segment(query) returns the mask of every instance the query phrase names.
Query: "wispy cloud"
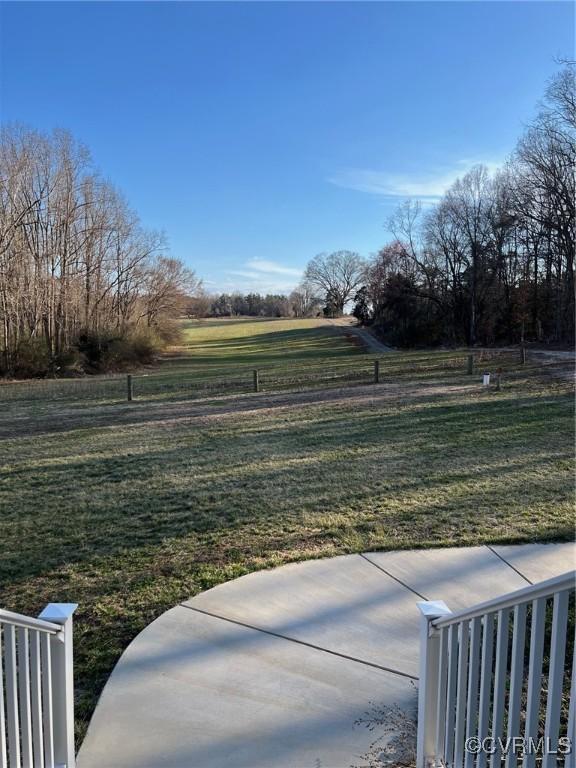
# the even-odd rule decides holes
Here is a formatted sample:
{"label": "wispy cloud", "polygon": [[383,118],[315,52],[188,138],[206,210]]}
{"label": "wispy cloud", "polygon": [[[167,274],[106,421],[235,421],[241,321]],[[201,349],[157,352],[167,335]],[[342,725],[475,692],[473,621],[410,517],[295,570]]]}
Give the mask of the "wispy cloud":
{"label": "wispy cloud", "polygon": [[262,273],[271,274],[288,275],[299,278],[302,274],[302,270],[281,265],[271,260],[255,258],[250,260],[246,263],[246,266],[251,269]]}
{"label": "wispy cloud", "polygon": [[230,276],[237,277],[245,278],[249,280],[258,280],[262,279],[262,275],[256,272],[245,270],[240,269],[236,270],[227,270],[226,274]]}
{"label": "wispy cloud", "polygon": [[454,182],[474,165],[481,162],[492,172],[500,167],[501,163],[493,160],[463,159],[451,167],[436,168],[424,172],[411,174],[405,173],[390,173],[386,171],[370,169],[349,169],[339,172],[327,180],[332,184],[341,187],[384,197],[393,198],[418,198],[424,201],[433,202],[438,200]]}
{"label": "wispy cloud", "polygon": [[302,277],[303,270],[298,268],[290,267],[268,259],[253,258],[243,264],[240,268],[227,270],[225,274],[226,278],[223,290],[228,292],[233,290],[242,292],[277,293],[286,293],[292,290]]}
{"label": "wispy cloud", "polygon": [[429,197],[439,198],[455,179],[457,177],[447,174],[442,176],[414,177],[398,174],[392,174],[382,171],[363,169],[349,169],[330,178],[329,182],[337,186],[362,192],[389,197]]}

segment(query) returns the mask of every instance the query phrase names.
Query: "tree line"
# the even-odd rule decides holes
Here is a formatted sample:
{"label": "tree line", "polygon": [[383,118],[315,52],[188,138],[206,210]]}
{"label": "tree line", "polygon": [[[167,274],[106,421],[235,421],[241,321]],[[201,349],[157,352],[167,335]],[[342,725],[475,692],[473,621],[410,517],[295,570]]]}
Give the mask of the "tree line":
{"label": "tree line", "polygon": [[149,358],[155,348],[174,330],[169,321],[181,314],[186,296],[197,289],[200,284],[193,272],[168,255],[163,234],[144,229],[120,192],[94,169],[87,149],[64,130],[44,133],[19,126],[6,126],[0,132],[0,373],[11,375],[38,375],[68,371],[98,370]]}
{"label": "tree line", "polygon": [[300,318],[313,317],[321,313],[323,301],[316,291],[308,284],[301,284],[289,294],[268,294],[264,295],[254,292],[243,294],[238,292],[213,295],[201,291],[187,300],[185,310],[186,316],[190,318],[219,317],[237,317],[241,316],[254,317],[293,317]]}
{"label": "tree line", "polygon": [[537,116],[520,139],[514,153],[499,171],[492,175],[480,164],[456,181],[437,204],[425,210],[419,202],[406,201],[388,223],[395,240],[385,245],[373,259],[363,260],[357,254],[345,251],[317,256],[308,266],[305,278],[324,293],[326,313],[341,314],[346,304],[354,300],[353,312],[361,322],[374,325],[389,342],[402,345],[450,343],[485,344],[528,341],[574,343],[574,289],[576,125],[576,95],[574,66],[570,62],[551,80]]}

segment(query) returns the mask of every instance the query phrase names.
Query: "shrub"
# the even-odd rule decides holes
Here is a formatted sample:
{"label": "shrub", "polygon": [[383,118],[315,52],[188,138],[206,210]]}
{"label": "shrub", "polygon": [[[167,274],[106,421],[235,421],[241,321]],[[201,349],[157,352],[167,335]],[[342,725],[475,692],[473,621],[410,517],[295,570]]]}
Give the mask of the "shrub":
{"label": "shrub", "polygon": [[142,365],[151,365],[163,348],[180,340],[180,330],[176,323],[165,322],[160,325],[151,327],[145,326],[133,328],[122,334],[105,331],[100,332],[86,331],[82,332],[70,347],[55,357],[51,356],[49,348],[45,340],[41,338],[26,338],[20,342],[8,369],[0,365],[0,376],[9,374],[19,378],[30,378],[50,376],[63,377],[126,370]]}
{"label": "shrub", "polygon": [[19,342],[16,352],[14,361],[13,372],[16,377],[27,378],[32,378],[43,377],[48,373],[50,366],[50,351],[45,340],[41,338],[37,338],[29,337]]}
{"label": "shrub", "polygon": [[111,340],[109,336],[105,334],[100,334],[93,332],[82,332],[79,336],[74,346],[81,356],[83,367],[85,371],[95,373],[101,370],[103,358],[106,353]]}
{"label": "shrub", "polygon": [[163,348],[164,344],[160,338],[153,332],[149,328],[147,331],[135,333],[130,339],[130,343],[136,362],[144,365],[153,363],[156,356]]}
{"label": "shrub", "polygon": [[160,349],[165,346],[178,344],[182,339],[182,332],[180,324],[169,319],[162,319],[162,321],[157,323],[151,328],[146,328],[146,331],[140,330],[138,331],[138,335],[149,333],[155,338],[160,345]]}
{"label": "shrub", "polygon": [[163,329],[163,336],[157,328],[144,327],[132,329],[123,335],[112,335],[108,333],[96,334],[83,334],[79,337],[77,348],[84,358],[84,368],[89,372],[99,372],[125,370],[140,365],[148,365],[154,362],[157,355],[168,342],[168,338],[174,337],[173,329]]}
{"label": "shrub", "polygon": [[138,363],[133,346],[128,338],[124,337],[110,338],[103,347],[99,365],[101,372],[122,370],[127,367],[131,367]]}

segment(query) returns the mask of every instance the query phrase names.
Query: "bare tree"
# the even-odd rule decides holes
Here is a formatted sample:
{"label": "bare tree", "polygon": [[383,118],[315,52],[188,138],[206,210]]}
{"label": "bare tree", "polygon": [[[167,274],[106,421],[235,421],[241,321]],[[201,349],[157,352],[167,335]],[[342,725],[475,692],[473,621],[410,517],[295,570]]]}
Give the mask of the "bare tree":
{"label": "bare tree", "polygon": [[0,307],[2,370],[11,374],[27,368],[40,373],[59,363],[81,336],[104,333],[125,336],[131,333],[139,323],[154,325],[160,316],[179,311],[177,294],[197,281],[181,263],[167,258],[165,238],[161,234],[144,230],[120,193],[93,170],[88,151],[64,130],[46,134],[18,126],[8,126],[0,132]]}
{"label": "bare tree", "polygon": [[369,270],[368,284],[375,322],[392,334],[394,322],[403,328],[403,338],[426,343],[437,341],[484,343],[531,339],[568,342],[574,341],[574,267],[576,232],[576,194],[575,181],[576,153],[576,90],[573,64],[569,64],[550,81],[539,113],[520,139],[517,149],[502,170],[491,176],[484,166],[477,166],[453,184],[437,205],[424,216],[418,204],[410,201],[402,205],[389,224],[397,240],[381,251]]}
{"label": "bare tree", "polygon": [[304,281],[290,294],[289,299],[294,316],[298,318],[302,318],[311,317],[317,314],[320,310],[322,303],[322,299],[318,296],[318,292],[311,283]]}
{"label": "bare tree", "polygon": [[191,318],[203,318],[208,316],[214,299],[215,298],[205,291],[202,285],[198,285],[194,291],[186,296],[184,310],[186,317]]}
{"label": "bare tree", "polygon": [[159,257],[149,266],[144,275],[142,303],[144,316],[148,326],[153,326],[161,316],[172,318],[183,314],[188,296],[201,288],[201,282],[196,276],[194,272],[183,265],[181,261],[171,258]]}
{"label": "bare tree", "polygon": [[361,284],[364,278],[365,262],[357,253],[343,250],[328,254],[319,254],[309,262],[305,272],[305,280],[313,286],[324,292],[326,296],[330,296],[338,314],[342,314],[346,304],[353,296],[356,290]]}
{"label": "bare tree", "polygon": [[523,200],[518,214],[526,229],[545,229],[546,241],[543,268],[546,292],[553,294],[554,312],[552,336],[558,340],[567,336],[573,338],[574,292],[574,267],[576,232],[576,193],[575,180],[576,146],[576,95],[574,66],[567,66],[550,83],[539,115],[520,141],[515,158],[518,189],[517,199]]}

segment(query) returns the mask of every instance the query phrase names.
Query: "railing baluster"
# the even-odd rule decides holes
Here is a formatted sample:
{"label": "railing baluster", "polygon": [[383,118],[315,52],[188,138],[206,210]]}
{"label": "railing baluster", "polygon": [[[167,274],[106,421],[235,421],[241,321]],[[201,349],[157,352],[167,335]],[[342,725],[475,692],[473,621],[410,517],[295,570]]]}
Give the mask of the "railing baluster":
{"label": "railing baluster", "polygon": [[[498,611],[498,618],[496,652],[496,660],[493,705],[492,732],[490,736],[497,741],[503,734],[503,730],[505,703],[505,696],[507,669],[507,662],[509,639],[509,623],[510,611],[506,608]],[[491,768],[500,768],[501,762],[501,750],[496,742],[494,752],[491,758]]]}
{"label": "railing baluster", "polygon": [[[482,655],[480,685],[480,696],[478,726],[478,737],[481,743],[488,737],[489,729],[490,700],[492,688],[494,643],[494,613],[484,615],[483,622],[482,647]],[[477,758],[477,768],[486,768],[487,756],[486,751],[481,751]]]}
{"label": "railing baluster", "polygon": [[417,762],[418,768],[426,768],[431,760],[435,760],[435,736],[438,720],[440,716],[437,709],[438,701],[438,691],[440,684],[441,632],[436,631],[432,625],[432,621],[450,613],[448,607],[441,601],[425,601],[417,604],[421,614],[420,625],[420,640],[422,649],[419,664],[418,705]]}
{"label": "railing baluster", "polygon": [[455,732],[454,757],[453,765],[457,768],[462,768],[464,755],[464,743],[467,695],[468,661],[469,637],[469,624],[466,620],[459,624],[459,642],[458,665]]}
{"label": "railing baluster", "polygon": [[447,682],[445,742],[444,759],[446,764],[450,765],[454,756],[454,734],[456,703],[457,670],[458,640],[458,625],[451,625],[449,628],[448,643],[448,677]]}
{"label": "railing baluster", "polygon": [[29,652],[29,637],[27,628],[18,628],[17,633],[18,663],[18,692],[20,715],[22,762],[23,768],[33,768],[32,741],[31,712],[30,679]]}
{"label": "railing baluster", "polygon": [[448,675],[448,654],[449,632],[449,628],[442,628],[440,634],[439,684],[438,689],[437,711],[436,734],[436,757],[440,758],[444,755],[445,739],[445,721]]}
{"label": "railing baluster", "polygon": [[10,765],[19,768],[21,764],[20,739],[20,732],[17,689],[18,685],[17,676],[16,631],[15,626],[7,625],[5,629],[5,659],[6,699],[7,713],[8,747]]}
{"label": "railing baluster", "polygon": [[[576,730],[576,637],[575,637],[572,668],[570,694],[569,711],[567,725],[567,735],[574,741]],[[572,743],[572,747],[571,754],[567,754],[565,760],[565,768],[571,768],[570,765],[574,758],[574,750],[576,750],[576,744]]]}
{"label": "railing baluster", "polygon": [[4,691],[3,653],[2,647],[3,645],[3,637],[4,629],[1,623],[0,626],[0,763],[3,767],[7,765],[6,725],[6,721],[4,699],[5,694]]}
{"label": "railing baluster", "polygon": [[[544,645],[544,636],[546,616],[546,598],[540,598],[532,602],[532,611],[528,675],[526,715],[524,734],[525,745],[529,745],[532,738],[535,745],[538,735],[538,729],[541,693],[541,685]],[[523,761],[523,768],[535,768],[536,762],[536,750],[528,749]]]}
{"label": "railing baluster", "polygon": [[50,636],[53,685],[54,731],[53,741],[55,762],[68,768],[74,768],[75,764],[74,733],[74,691],[73,668],[73,615],[78,605],[66,603],[49,603],[40,614],[39,619],[61,625],[61,630],[58,634]]}
{"label": "railing baluster", "polygon": [[[480,646],[480,641],[481,619],[477,617],[471,620],[470,627],[470,651],[468,675],[468,693],[466,711],[466,740],[476,735],[477,731],[478,703],[478,697]],[[474,765],[475,755],[470,751],[466,751],[464,764],[466,768],[470,768]]]}
{"label": "railing baluster", "polygon": [[44,754],[45,768],[54,768],[54,744],[53,703],[51,651],[50,636],[43,632],[41,639],[41,662],[42,684],[42,708],[44,740]]}
{"label": "railing baluster", "polygon": [[[510,691],[508,707],[508,735],[509,739],[520,737],[520,710],[523,681],[526,620],[526,603],[515,606],[514,613],[510,683]],[[518,762],[515,750],[511,748],[506,757],[506,768],[516,768]]]}
{"label": "railing baluster", "polygon": [[547,750],[542,762],[542,768],[556,768],[557,762],[555,751],[558,745],[563,678],[566,643],[568,604],[569,595],[567,591],[554,594],[554,601],[551,642],[550,647],[550,665],[548,683],[545,729],[544,733]]}
{"label": "railing baluster", "polygon": [[30,630],[30,670],[31,692],[32,724],[32,733],[34,761],[34,768],[44,768],[43,728],[42,713],[41,657],[40,636],[40,632],[35,630]]}

